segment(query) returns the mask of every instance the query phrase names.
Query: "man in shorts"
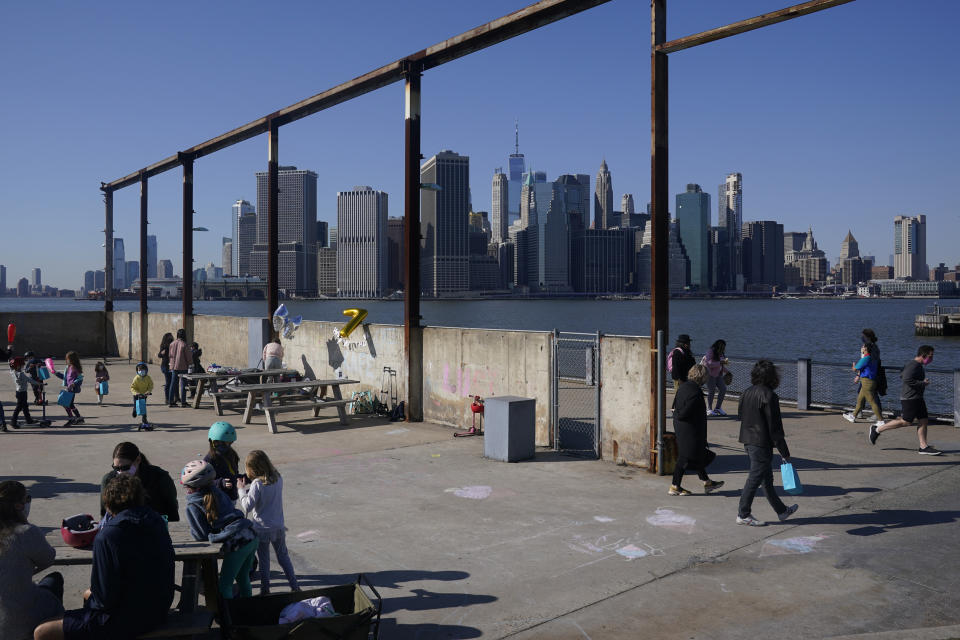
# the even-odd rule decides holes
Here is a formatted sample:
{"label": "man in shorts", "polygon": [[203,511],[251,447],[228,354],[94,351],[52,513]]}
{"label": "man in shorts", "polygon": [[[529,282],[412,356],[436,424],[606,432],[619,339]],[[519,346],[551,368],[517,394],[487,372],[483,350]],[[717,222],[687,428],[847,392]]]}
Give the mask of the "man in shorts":
{"label": "man in shorts", "polygon": [[901,374],[902,381],[901,392],[901,417],[891,421],[874,423],[869,429],[868,436],[870,444],[875,444],[880,434],[887,430],[910,426],[916,421],[920,455],[940,455],[941,451],[928,444],[927,438],[928,413],[924,398],[924,391],[929,382],[925,375],[924,366],[933,362],[934,348],[928,345],[923,345],[918,348],[916,357],[906,364]]}
{"label": "man in shorts", "polygon": [[103,490],[103,499],[106,510],[112,516],[95,537],[93,548],[93,563],[90,588],[84,593],[84,609],[66,611],[63,619],[46,622],[37,627],[34,634],[35,640],[111,640],[136,637],[161,625],[173,600],[174,590],[174,552],[166,524],[154,510],[144,505],[144,491],[139,478],[126,474],[120,474],[109,482]]}

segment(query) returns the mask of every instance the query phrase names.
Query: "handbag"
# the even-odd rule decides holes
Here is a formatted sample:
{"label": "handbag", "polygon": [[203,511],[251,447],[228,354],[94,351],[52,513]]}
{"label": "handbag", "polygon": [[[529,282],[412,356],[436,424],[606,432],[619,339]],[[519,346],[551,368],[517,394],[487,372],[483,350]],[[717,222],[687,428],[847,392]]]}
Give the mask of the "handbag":
{"label": "handbag", "polygon": [[57,400],[57,403],[61,406],[68,408],[73,404],[75,395],[74,393],[66,390],[67,389],[62,389],[59,393]]}
{"label": "handbag", "polygon": [[785,492],[792,495],[799,495],[803,493],[803,488],[798,476],[797,471],[791,463],[785,462],[781,464],[782,483]]}
{"label": "handbag", "polygon": [[99,395],[108,395],[109,389],[108,381],[105,380],[98,383]]}
{"label": "handbag", "polygon": [[729,371],[725,371],[723,374],[723,380],[725,385],[730,385],[732,382],[733,378],[733,374]]}
{"label": "handbag", "polygon": [[147,405],[145,397],[137,397],[135,400],[135,411],[137,416],[145,416],[147,411]]}
{"label": "handbag", "polygon": [[36,369],[40,380],[46,380],[50,378],[50,373],[48,369],[44,366],[40,366]]}

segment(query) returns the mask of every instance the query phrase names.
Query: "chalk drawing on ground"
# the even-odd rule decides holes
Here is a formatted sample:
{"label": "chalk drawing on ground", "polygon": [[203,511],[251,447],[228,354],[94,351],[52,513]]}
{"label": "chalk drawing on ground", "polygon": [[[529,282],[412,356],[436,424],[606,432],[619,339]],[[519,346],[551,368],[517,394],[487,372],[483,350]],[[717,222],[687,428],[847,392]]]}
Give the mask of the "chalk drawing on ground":
{"label": "chalk drawing on ground", "polygon": [[410,430],[407,428],[402,427],[400,428],[394,429],[386,432],[386,435],[400,435],[398,434],[408,433]]}
{"label": "chalk drawing on ground", "polygon": [[475,486],[469,486],[458,488],[449,488],[444,491],[447,493],[452,493],[457,496],[463,498],[479,500],[487,499],[492,492],[492,487],[483,485],[479,485]]}
{"label": "chalk drawing on ground", "polygon": [[594,516],[594,520],[598,522],[604,523],[613,522],[614,520],[615,519],[605,516]]}
{"label": "chalk drawing on ground", "polygon": [[671,509],[663,508],[657,508],[654,515],[647,517],[646,520],[649,524],[659,527],[682,532],[692,534],[695,528],[696,519],[687,515],[679,514]]}
{"label": "chalk drawing on ground", "polygon": [[315,530],[310,530],[302,532],[296,535],[296,538],[301,542],[310,542],[319,536],[319,531]]}
{"label": "chalk drawing on ground", "polygon": [[818,543],[831,536],[824,534],[811,536],[800,536],[777,540],[768,540],[764,542],[760,552],[760,557],[806,554],[815,551]]}
{"label": "chalk drawing on ground", "polygon": [[612,552],[618,554],[627,560],[631,560],[648,556],[659,556],[664,555],[663,550],[654,547],[641,541],[639,532],[625,537],[613,536],[601,536],[597,537],[578,534],[571,540],[567,542],[567,546],[572,550],[589,555],[608,554]]}

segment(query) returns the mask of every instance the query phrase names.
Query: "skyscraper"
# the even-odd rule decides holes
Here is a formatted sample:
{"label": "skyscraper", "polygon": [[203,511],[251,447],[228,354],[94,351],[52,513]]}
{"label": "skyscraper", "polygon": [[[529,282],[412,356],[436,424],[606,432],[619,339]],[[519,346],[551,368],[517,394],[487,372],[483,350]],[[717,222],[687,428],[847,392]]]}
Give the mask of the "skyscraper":
{"label": "skyscraper", "polygon": [[894,221],[894,278],[910,278],[918,280],[929,280],[929,270],[926,263],[926,215],[919,215],[915,217],[903,216],[895,216]]}
{"label": "skyscraper", "polygon": [[744,222],[742,233],[742,244],[743,270],[745,281],[756,288],[765,287],[778,287],[784,285],[784,238],[783,225],[773,221]]}
{"label": "skyscraper", "polygon": [[0,297],[7,295],[7,271],[6,266],[0,264]]}
{"label": "skyscraper", "polygon": [[172,261],[168,259],[163,259],[158,261],[158,278],[172,278],[174,277]]}
{"label": "skyscraper", "polygon": [[155,235],[147,235],[147,274],[148,278],[157,278],[157,239]]}
{"label": "skyscraper", "polygon": [[233,266],[232,253],[233,243],[230,237],[222,237],[221,260],[221,267],[225,275],[235,275],[233,272]]}
{"label": "skyscraper", "polygon": [[42,287],[41,268],[33,268],[31,272],[31,285],[33,290],[38,291],[42,291]]}
{"label": "skyscraper", "polygon": [[339,297],[360,298],[381,298],[387,293],[387,277],[388,249],[387,240],[388,196],[385,192],[373,190],[370,186],[357,186],[351,191],[337,192],[338,243],[337,248],[337,292]]}
{"label": "skyscraper", "polygon": [[327,221],[322,221],[318,220],[316,223],[316,239],[318,248],[327,247],[329,243],[329,226]]}
{"label": "skyscraper", "polygon": [[[283,166],[278,169],[278,210],[277,214],[278,260],[278,287],[292,293],[308,294],[316,291],[316,267],[317,174],[309,170],[299,170],[294,166]],[[265,279],[268,277],[268,253],[269,231],[268,226],[269,172],[257,172],[257,241],[250,255],[250,273]]]}
{"label": "skyscraper", "polygon": [[83,288],[85,292],[89,292],[94,291],[96,287],[96,282],[95,273],[92,269],[84,272],[84,283]]}
{"label": "skyscraper", "polygon": [[124,242],[122,238],[114,237],[113,264],[113,289],[122,289],[127,286],[126,279]]}
{"label": "skyscraper", "polygon": [[125,261],[125,277],[126,287],[131,287],[140,280],[140,266],[139,261]]}
{"label": "skyscraper", "polygon": [[94,289],[100,291],[105,290],[105,272],[102,270],[96,270],[94,273]]}
{"label": "skyscraper", "polygon": [[599,229],[607,229],[610,225],[610,220],[614,211],[613,204],[613,199],[612,178],[604,158],[596,177],[596,183],[594,199],[594,228]]}
{"label": "skyscraper", "polygon": [[857,241],[852,235],[851,231],[848,228],[848,232],[841,244],[840,262],[847,259],[859,257],[859,250]]}
{"label": "skyscraper", "polygon": [[622,215],[625,219],[629,219],[629,216],[635,213],[635,207],[633,195],[628,193],[622,196],[621,205],[621,211]]}
{"label": "skyscraper", "polygon": [[703,192],[699,184],[688,184],[686,192],[676,195],[676,213],[680,238],[690,262],[690,285],[702,291],[709,291],[711,282],[710,273],[709,239],[710,233],[710,195]]}
{"label": "skyscraper", "polygon": [[726,249],[729,254],[730,278],[726,289],[741,291],[744,285],[741,254],[742,250],[741,236],[743,222],[742,199],[742,175],[738,173],[732,173],[727,175],[724,183],[719,186],[718,209],[718,226],[727,230],[726,234],[728,245]]}
{"label": "skyscraper", "polygon": [[509,217],[509,180],[499,167],[494,174],[492,184],[491,219],[492,242],[504,242],[508,239]]}
{"label": "skyscraper", "polygon": [[518,122],[515,122],[515,152],[509,156],[508,161],[509,178],[508,181],[509,203],[509,224],[519,218],[520,201],[523,177],[526,170],[524,155],[519,152],[519,143]]}
{"label": "skyscraper", "polygon": [[421,182],[439,184],[441,191],[425,191],[421,197],[421,286],[424,293],[431,296],[463,292],[469,289],[468,217],[469,209],[469,158],[448,150],[443,150],[426,161],[421,168]]}
{"label": "skyscraper", "polygon": [[405,265],[404,219],[400,217],[388,217],[387,224],[388,252],[388,287],[391,291],[403,288],[405,283],[404,269]]}
{"label": "skyscraper", "polygon": [[232,275],[244,275],[250,272],[249,255],[256,240],[256,221],[255,209],[251,203],[239,198],[232,206],[231,220],[232,238],[233,245],[231,271]]}

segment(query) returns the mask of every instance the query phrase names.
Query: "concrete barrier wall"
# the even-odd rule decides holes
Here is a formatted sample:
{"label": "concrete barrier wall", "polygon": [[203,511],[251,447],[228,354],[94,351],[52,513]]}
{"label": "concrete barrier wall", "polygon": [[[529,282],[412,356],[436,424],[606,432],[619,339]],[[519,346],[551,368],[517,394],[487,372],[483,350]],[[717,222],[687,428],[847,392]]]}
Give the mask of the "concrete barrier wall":
{"label": "concrete barrier wall", "polygon": [[536,445],[549,447],[552,443],[551,412],[552,333],[431,327],[424,329],[423,350],[424,396],[423,403],[425,420],[466,428],[471,424],[470,399],[474,394],[483,397],[511,395],[536,399]]}
{"label": "concrete barrier wall", "polygon": [[601,346],[601,457],[612,462],[648,467],[650,443],[649,435],[650,415],[650,339],[646,337],[612,336],[603,336]]}
{"label": "concrete barrier wall", "polygon": [[9,322],[14,322],[17,327],[14,349],[15,354],[22,355],[25,351],[29,350],[43,357],[49,356],[59,360],[69,351],[77,351],[81,357],[98,357],[104,354],[105,325],[106,320],[104,311],[76,311],[74,312],[0,312],[0,329],[4,348],[6,344],[6,333]]}

